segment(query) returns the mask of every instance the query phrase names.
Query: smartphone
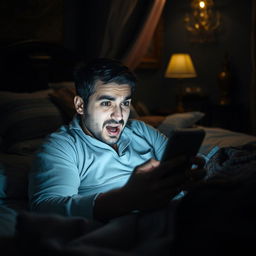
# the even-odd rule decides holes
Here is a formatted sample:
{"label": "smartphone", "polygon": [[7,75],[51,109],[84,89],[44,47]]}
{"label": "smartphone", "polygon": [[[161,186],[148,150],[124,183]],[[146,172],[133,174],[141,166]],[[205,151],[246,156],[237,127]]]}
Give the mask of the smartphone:
{"label": "smartphone", "polygon": [[186,160],[184,164],[186,168],[189,167],[190,159],[197,154],[205,136],[205,132],[203,129],[197,128],[185,128],[183,129],[179,129],[175,130],[170,134],[168,142],[165,151],[161,160],[161,161],[165,161],[181,155],[185,156]]}

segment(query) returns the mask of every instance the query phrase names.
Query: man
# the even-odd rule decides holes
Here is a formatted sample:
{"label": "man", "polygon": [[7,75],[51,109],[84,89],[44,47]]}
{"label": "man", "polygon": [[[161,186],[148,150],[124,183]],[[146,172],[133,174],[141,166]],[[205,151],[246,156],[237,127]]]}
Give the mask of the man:
{"label": "man", "polygon": [[75,83],[77,95],[74,99],[74,103],[77,114],[69,125],[63,126],[56,132],[48,137],[36,154],[31,173],[29,193],[32,210],[47,213],[56,213],[68,216],[83,216],[89,219],[106,220],[135,211],[151,210],[167,205],[171,198],[180,191],[179,187],[183,183],[185,178],[183,172],[176,172],[172,176],[171,173],[184,159],[177,159],[160,165],[160,160],[166,146],[167,138],[156,130],[142,122],[129,119],[132,95],[135,89],[136,79],[133,73],[119,62],[114,60],[100,58],[78,68],[75,73]]}

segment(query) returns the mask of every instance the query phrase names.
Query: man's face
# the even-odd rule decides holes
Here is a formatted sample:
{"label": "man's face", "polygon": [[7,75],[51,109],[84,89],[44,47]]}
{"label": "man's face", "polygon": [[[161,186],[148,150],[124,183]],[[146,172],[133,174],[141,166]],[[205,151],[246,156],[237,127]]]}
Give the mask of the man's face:
{"label": "man's face", "polygon": [[89,98],[88,104],[84,114],[84,124],[89,131],[98,139],[110,145],[115,144],[118,140],[127,122],[130,113],[131,97],[131,89],[128,84],[124,84],[120,85],[113,83],[104,84],[100,81],[97,81],[95,88],[95,92]]}

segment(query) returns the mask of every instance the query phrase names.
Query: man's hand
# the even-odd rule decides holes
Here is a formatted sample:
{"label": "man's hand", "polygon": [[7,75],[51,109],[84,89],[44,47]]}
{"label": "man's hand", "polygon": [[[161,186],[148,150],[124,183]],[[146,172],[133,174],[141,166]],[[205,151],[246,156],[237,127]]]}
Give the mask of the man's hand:
{"label": "man's hand", "polygon": [[184,157],[178,157],[160,164],[160,162],[153,159],[135,168],[127,183],[122,188],[114,189],[105,193],[100,194],[95,201],[94,212],[95,218],[99,220],[108,220],[114,217],[126,214],[134,210],[150,210],[166,206],[170,201],[172,197],[176,195],[182,190],[182,186],[187,179],[186,170],[183,170]]}
{"label": "man's hand", "polygon": [[187,180],[183,187],[184,187],[185,190],[189,190],[189,189],[194,187],[199,182],[203,181],[206,174],[206,169],[204,169],[205,164],[205,160],[202,158],[197,156],[192,159],[191,158],[191,162],[192,168],[187,171]]}
{"label": "man's hand", "polygon": [[157,208],[162,207],[168,204],[173,196],[177,195],[181,190],[181,185],[185,182],[186,178],[185,170],[182,170],[178,167],[182,166],[184,160],[183,156],[160,164],[160,162],[152,159],[140,166],[135,169],[127,183],[122,189],[127,196],[127,204],[131,205],[132,208],[136,210],[149,210]]}

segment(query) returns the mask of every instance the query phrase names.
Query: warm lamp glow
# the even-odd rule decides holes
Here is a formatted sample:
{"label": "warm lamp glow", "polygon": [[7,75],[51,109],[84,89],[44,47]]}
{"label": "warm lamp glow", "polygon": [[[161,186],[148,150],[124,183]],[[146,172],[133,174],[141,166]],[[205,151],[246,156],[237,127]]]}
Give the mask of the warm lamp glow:
{"label": "warm lamp glow", "polygon": [[202,8],[202,10],[205,6],[205,2],[204,1],[200,1],[199,4],[200,8]]}
{"label": "warm lamp glow", "polygon": [[186,24],[186,30],[190,32],[192,37],[191,36],[192,41],[197,42],[206,42],[213,41],[214,39],[214,35],[218,28],[220,28],[221,19],[219,11],[215,11],[214,4],[213,0],[191,0],[191,13],[186,14],[184,18],[185,26]]}
{"label": "warm lamp glow", "polygon": [[170,78],[192,78],[197,76],[192,60],[189,54],[180,53],[178,54],[173,54],[170,59],[169,62],[168,66],[165,73],[165,77]]}

